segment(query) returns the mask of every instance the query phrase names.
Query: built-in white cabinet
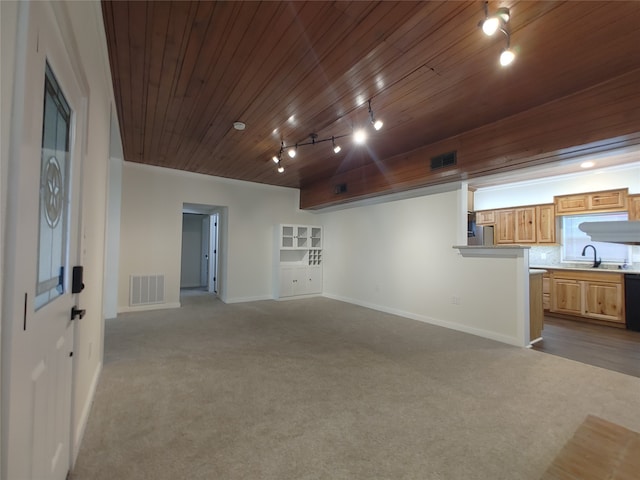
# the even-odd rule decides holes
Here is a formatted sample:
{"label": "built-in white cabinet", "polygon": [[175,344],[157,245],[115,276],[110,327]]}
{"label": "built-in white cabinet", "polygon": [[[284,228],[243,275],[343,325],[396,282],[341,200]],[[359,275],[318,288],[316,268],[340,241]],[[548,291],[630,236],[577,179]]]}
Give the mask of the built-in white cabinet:
{"label": "built-in white cabinet", "polygon": [[274,298],[281,298],[302,295],[318,294],[322,292],[323,271],[322,230],[321,226],[289,225],[282,224],[277,226],[275,244],[277,246],[274,255]]}

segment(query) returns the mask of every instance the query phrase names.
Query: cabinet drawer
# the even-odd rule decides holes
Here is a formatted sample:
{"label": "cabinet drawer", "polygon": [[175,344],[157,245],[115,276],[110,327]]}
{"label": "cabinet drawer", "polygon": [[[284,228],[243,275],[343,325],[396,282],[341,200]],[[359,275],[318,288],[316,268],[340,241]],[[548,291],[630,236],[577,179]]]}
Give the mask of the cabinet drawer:
{"label": "cabinet drawer", "polygon": [[582,212],[588,210],[588,203],[587,194],[580,194],[576,195],[572,195],[560,197],[556,197],[556,213],[560,214]]}
{"label": "cabinet drawer", "polygon": [[626,192],[619,190],[615,191],[593,193],[588,196],[589,204],[589,210],[595,211],[606,210],[626,209]]}
{"label": "cabinet drawer", "polygon": [[476,223],[479,225],[491,225],[495,223],[495,211],[478,211],[480,212],[476,212]]}

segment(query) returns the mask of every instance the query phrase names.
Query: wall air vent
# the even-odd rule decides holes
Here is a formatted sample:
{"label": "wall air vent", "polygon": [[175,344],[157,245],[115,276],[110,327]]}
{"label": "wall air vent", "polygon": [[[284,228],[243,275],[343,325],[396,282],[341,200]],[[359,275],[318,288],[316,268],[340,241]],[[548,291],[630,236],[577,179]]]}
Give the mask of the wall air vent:
{"label": "wall air vent", "polygon": [[336,185],[334,190],[335,192],[335,194],[341,194],[347,192],[347,184],[345,183],[340,184]]}
{"label": "wall air vent", "polygon": [[136,306],[163,303],[165,302],[164,295],[164,274],[157,275],[130,275],[130,306]]}
{"label": "wall air vent", "polygon": [[435,170],[451,166],[456,165],[457,161],[457,151],[451,151],[453,152],[448,152],[431,158],[430,166],[432,171]]}

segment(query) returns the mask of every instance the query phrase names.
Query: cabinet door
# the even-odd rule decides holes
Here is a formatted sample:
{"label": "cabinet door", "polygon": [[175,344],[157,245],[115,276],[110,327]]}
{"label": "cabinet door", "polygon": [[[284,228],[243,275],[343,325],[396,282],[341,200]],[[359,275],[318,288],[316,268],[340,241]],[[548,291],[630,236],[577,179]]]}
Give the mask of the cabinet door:
{"label": "cabinet door", "polygon": [[544,273],[542,282],[543,300],[543,310],[550,310],[551,306],[551,282],[550,278],[549,273]]}
{"label": "cabinet door", "polygon": [[305,226],[296,226],[295,243],[295,247],[299,249],[305,249],[309,248],[309,227]]}
{"label": "cabinet door", "polygon": [[280,272],[280,288],[279,297],[287,297],[295,295],[297,291],[296,287],[297,283],[296,272],[297,274],[298,267],[281,267]]}
{"label": "cabinet door", "polygon": [[515,214],[514,210],[500,210],[496,212],[497,226],[496,224],[497,232],[495,242],[497,244],[512,244],[515,240]]}
{"label": "cabinet door", "polygon": [[536,207],[523,207],[515,210],[515,243],[536,243]]}
{"label": "cabinet door", "polygon": [[612,191],[596,192],[589,194],[588,198],[589,202],[589,211],[603,211],[622,210],[626,209],[626,190],[616,190]]}
{"label": "cabinet door", "polygon": [[559,214],[574,213],[584,212],[588,210],[588,205],[587,194],[578,194],[574,195],[570,195],[555,197],[556,212]]}
{"label": "cabinet door", "polygon": [[537,213],[537,243],[555,243],[556,239],[555,234],[556,230],[555,226],[556,224],[555,207],[552,203],[548,205],[541,205],[536,207]]}
{"label": "cabinet door", "polygon": [[495,211],[477,211],[476,214],[476,225],[492,225],[496,223],[495,216]]}
{"label": "cabinet door", "polygon": [[322,293],[322,283],[323,279],[322,274],[322,267],[308,267],[306,271],[306,275],[307,283],[306,287],[307,293],[312,294]]}
{"label": "cabinet door", "polygon": [[552,281],[552,306],[551,311],[578,315],[582,315],[582,299],[581,284],[579,281],[566,279],[554,279]]}
{"label": "cabinet door", "polygon": [[310,248],[315,249],[322,249],[322,227],[316,227],[312,226],[310,229]]}
{"label": "cabinet door", "polygon": [[280,249],[294,249],[294,243],[295,227],[292,225],[280,225]]}
{"label": "cabinet door", "polygon": [[585,282],[585,316],[603,320],[625,323],[622,313],[622,304],[623,300],[622,291],[622,285],[618,283],[596,282]]}
{"label": "cabinet door", "polygon": [[638,195],[630,195],[628,198],[628,213],[629,211],[628,219],[631,221],[640,221],[640,194]]}

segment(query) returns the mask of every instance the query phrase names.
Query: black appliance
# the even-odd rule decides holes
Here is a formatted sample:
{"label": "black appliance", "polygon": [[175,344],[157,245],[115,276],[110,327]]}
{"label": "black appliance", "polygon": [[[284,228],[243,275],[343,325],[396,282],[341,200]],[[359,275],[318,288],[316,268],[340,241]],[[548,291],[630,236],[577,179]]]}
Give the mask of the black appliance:
{"label": "black appliance", "polygon": [[640,274],[625,274],[625,299],[626,325],[627,329],[635,331],[640,331]]}

